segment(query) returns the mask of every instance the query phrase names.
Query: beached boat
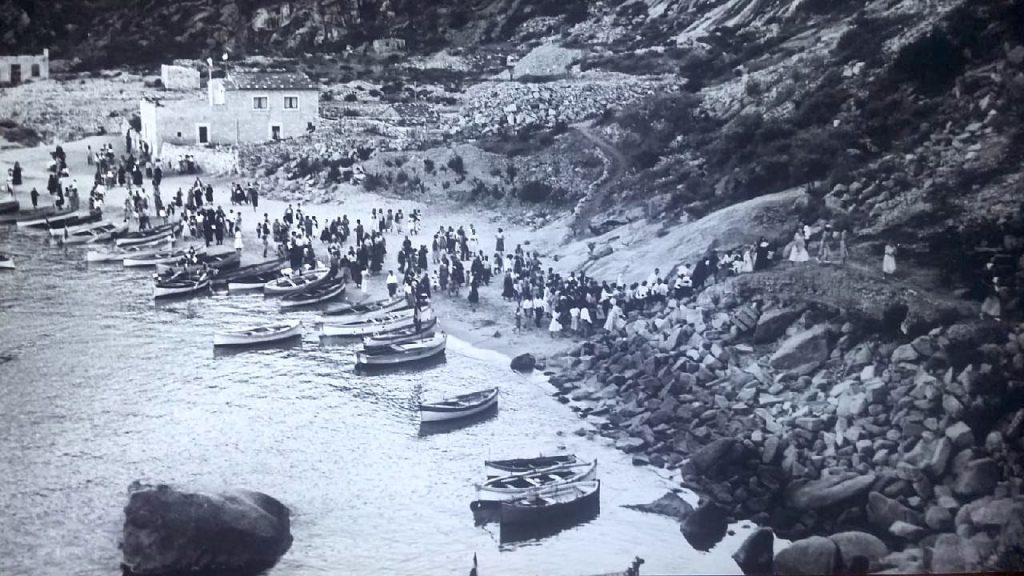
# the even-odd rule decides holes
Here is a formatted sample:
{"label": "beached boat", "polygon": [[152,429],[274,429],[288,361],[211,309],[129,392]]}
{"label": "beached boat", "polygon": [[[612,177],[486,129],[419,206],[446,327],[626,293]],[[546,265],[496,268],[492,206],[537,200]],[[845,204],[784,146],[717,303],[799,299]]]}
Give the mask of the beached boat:
{"label": "beached boat", "polygon": [[86,255],[86,262],[120,262],[129,257],[145,257],[170,250],[170,246],[166,246],[166,242],[158,242],[157,245],[137,245],[124,247],[119,249],[107,250],[90,250]]}
{"label": "beached boat", "polygon": [[402,318],[412,318],[415,312],[413,308],[401,308],[396,310],[374,310],[358,314],[353,314],[341,316],[321,316],[317,318],[317,322],[327,324],[333,324],[337,325],[348,324],[357,324],[385,318],[397,319]]}
{"label": "beached boat", "polygon": [[264,286],[264,295],[283,295],[303,290],[326,279],[330,269],[318,269],[298,274],[286,275],[268,282]]}
{"label": "beached boat", "polygon": [[89,222],[75,225],[63,226],[55,228],[50,228],[48,232],[52,238],[57,238],[67,236],[71,236],[80,233],[87,232],[93,229],[116,223],[111,220],[101,220],[94,222]]}
{"label": "beached boat", "polygon": [[234,279],[227,284],[227,288],[229,292],[235,292],[252,291],[256,290],[263,291],[267,283],[277,279],[281,276],[280,272],[267,272],[260,274],[252,274],[239,278]]}
{"label": "beached boat", "polygon": [[430,319],[421,323],[420,331],[415,328],[416,327],[379,333],[370,336],[364,337],[363,342],[364,349],[370,349],[388,346],[394,344],[406,343],[432,337],[437,321],[435,317],[431,317]]}
{"label": "beached boat", "polygon": [[552,487],[530,492],[518,498],[501,502],[501,510],[500,523],[505,524],[517,524],[540,523],[572,516],[577,510],[598,504],[600,495],[600,480],[590,480],[558,485]]}
{"label": "beached boat", "polygon": [[147,244],[167,237],[176,234],[182,225],[181,222],[177,222],[162,225],[144,230],[130,232],[119,235],[115,242],[115,246],[124,247],[142,244]]}
{"label": "beached boat", "polygon": [[498,387],[462,395],[445,399],[438,402],[421,403],[419,407],[422,422],[434,422],[452,420],[471,416],[481,413],[497,405],[499,391]]}
{"label": "beached boat", "polygon": [[338,304],[327,308],[323,313],[325,315],[349,315],[364,314],[381,311],[386,312],[400,309],[407,306],[407,300],[403,295],[398,297],[366,302]]}
{"label": "beached boat", "polygon": [[15,269],[15,264],[12,256],[4,254],[0,254],[0,269],[6,269],[11,270]]}
{"label": "beached boat", "polygon": [[317,283],[306,289],[284,295],[280,302],[280,309],[287,311],[314,306],[331,301],[344,293],[346,286],[344,279],[335,277],[322,283]]}
{"label": "beached boat", "polygon": [[243,346],[265,344],[287,340],[301,335],[301,322],[297,320],[286,322],[256,326],[235,330],[217,331],[214,335],[214,346]]}
{"label": "beached boat", "polygon": [[205,273],[195,275],[183,274],[168,280],[160,281],[156,282],[154,288],[154,298],[161,298],[191,295],[200,292],[209,288],[210,284],[210,275]]}
{"label": "beached boat", "polygon": [[564,454],[566,455],[542,456],[531,458],[522,458],[499,460],[485,460],[485,466],[508,473],[519,474],[527,473],[542,469],[565,465],[574,464],[578,462],[577,457],[573,454]]}
{"label": "beached boat", "polygon": [[16,212],[19,210],[20,206],[19,202],[15,199],[9,199],[0,201],[0,214],[3,214]]}
{"label": "beached boat", "polygon": [[287,260],[283,258],[279,258],[245,266],[241,266],[230,271],[223,271],[213,279],[213,287],[224,287],[233,282],[247,279],[248,277],[272,273],[273,275],[258,285],[261,290],[264,284],[280,275],[280,271],[286,266]]}
{"label": "beached boat", "polygon": [[[183,248],[168,250],[162,250],[154,252],[145,252],[138,255],[126,256],[123,260],[124,267],[153,267],[159,264],[172,264],[177,263],[188,254],[188,248]],[[204,247],[194,249],[197,256],[205,254],[208,250]]]}
{"label": "beached boat", "polygon": [[[359,318],[343,321],[337,321],[333,318],[320,318],[323,323],[321,336],[346,336],[350,337],[365,336],[388,331],[411,328],[415,327],[414,317],[411,310],[391,313],[379,318],[363,319]],[[421,312],[421,324],[427,322],[434,317],[432,312],[429,308]]]}
{"label": "beached boat", "polygon": [[76,227],[76,230],[68,229],[67,235],[63,235],[63,230],[50,230],[54,237],[60,239],[66,244],[100,243],[109,240],[118,233],[127,229],[127,223],[117,223],[109,221],[87,225],[83,227]]}
{"label": "beached boat", "polygon": [[70,227],[97,221],[101,220],[103,213],[99,210],[93,210],[91,211],[73,211],[57,213],[51,216],[44,216],[40,218],[19,221],[16,223],[18,228],[34,228],[47,230],[58,228]]}
{"label": "beached boat", "polygon": [[198,264],[193,264],[185,265],[179,261],[174,263],[161,263],[156,265],[156,270],[157,274],[165,274],[169,272],[187,270],[192,271],[200,269],[204,264],[209,268],[213,270],[229,270],[239,265],[242,256],[233,250],[223,249],[216,252],[207,252],[203,254],[197,254]]}
{"label": "beached boat", "polygon": [[438,333],[430,338],[401,344],[395,344],[385,347],[363,350],[356,353],[356,364],[363,366],[393,366],[427,359],[444,353],[446,345],[446,334]]}
{"label": "beached boat", "polygon": [[35,209],[21,210],[12,213],[0,214],[0,224],[14,224],[20,221],[33,220],[52,215],[56,213],[56,207],[52,205],[39,207]]}
{"label": "beached boat", "polygon": [[502,501],[513,499],[535,490],[576,482],[594,480],[596,476],[597,461],[589,462],[580,462],[536,470],[526,473],[503,476],[489,479],[477,487],[482,496],[481,500]]}

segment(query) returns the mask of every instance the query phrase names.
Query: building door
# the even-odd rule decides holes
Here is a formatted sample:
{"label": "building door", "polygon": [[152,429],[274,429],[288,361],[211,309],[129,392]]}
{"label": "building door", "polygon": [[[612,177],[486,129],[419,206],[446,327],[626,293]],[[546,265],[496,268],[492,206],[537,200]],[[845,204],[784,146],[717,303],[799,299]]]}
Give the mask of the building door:
{"label": "building door", "polygon": [[10,74],[10,78],[11,84],[16,85],[21,83],[22,77],[21,72],[22,72],[20,64],[11,64]]}
{"label": "building door", "polygon": [[197,125],[197,142],[200,144],[209,144],[209,129],[208,125]]}
{"label": "building door", "polygon": [[271,139],[277,141],[275,140],[280,140],[281,136],[281,125],[271,125]]}

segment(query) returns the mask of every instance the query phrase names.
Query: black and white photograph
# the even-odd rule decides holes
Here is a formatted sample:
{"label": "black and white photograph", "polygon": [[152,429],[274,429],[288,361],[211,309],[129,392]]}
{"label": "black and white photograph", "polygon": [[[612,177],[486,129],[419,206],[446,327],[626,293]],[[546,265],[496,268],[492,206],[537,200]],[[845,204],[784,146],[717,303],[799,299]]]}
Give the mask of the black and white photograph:
{"label": "black and white photograph", "polygon": [[588,576],[952,574],[1024,573],[1024,0],[0,0],[0,576]]}

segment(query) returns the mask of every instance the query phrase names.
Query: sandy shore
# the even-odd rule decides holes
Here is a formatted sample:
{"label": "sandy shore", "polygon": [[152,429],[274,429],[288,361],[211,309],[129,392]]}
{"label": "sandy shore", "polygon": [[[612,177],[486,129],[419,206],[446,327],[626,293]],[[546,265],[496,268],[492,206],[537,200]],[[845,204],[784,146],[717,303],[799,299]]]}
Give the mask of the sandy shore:
{"label": "sandy shore", "polygon": [[[373,208],[402,209],[406,214],[418,208],[423,216],[420,235],[409,236],[415,246],[425,244],[429,248],[433,234],[441,226],[476,226],[481,248],[488,254],[492,253],[498,228],[504,229],[506,248],[511,250],[521,243],[544,254],[553,248],[551,234],[538,234],[516,225],[496,214],[452,203],[426,203],[414,200],[387,198],[374,193],[356,192],[347,195],[336,204],[301,204],[303,213],[314,216],[322,222],[347,214],[354,227],[356,218],[368,223]],[[501,277],[479,290],[480,302],[472,307],[466,299],[467,290],[458,299],[435,293],[434,306],[445,330],[461,340],[511,356],[527,352],[540,356],[556,355],[570,348],[577,341],[570,337],[552,338],[545,329],[532,328],[515,333],[514,305],[501,299]],[[255,225],[266,213],[272,220],[283,217],[288,202],[261,198],[256,212],[249,206],[232,206],[230,202],[230,183],[245,182],[248,178],[204,177],[214,188],[214,204],[222,207],[225,212],[241,210],[243,226],[243,265],[262,261],[262,241],[256,236]],[[23,168],[23,184],[15,189],[23,210],[31,206],[29,192],[35,186],[41,193],[40,206],[53,203],[46,191],[47,168],[53,146],[0,150],[0,166],[5,171],[17,161]],[[123,139],[115,136],[98,136],[63,144],[72,180],[77,180],[84,208],[92,185],[94,168],[87,164],[87,148],[97,149],[110,142],[118,154],[123,152]],[[397,268],[397,251],[405,236],[392,234],[387,236],[389,255],[384,274],[369,277],[364,284],[365,294],[350,290],[348,299],[379,298],[386,296],[384,281],[387,268]],[[115,188],[107,192],[104,214],[105,219],[121,221],[127,189]],[[163,200],[168,201],[179,187],[187,191],[196,176],[165,174],[161,187]],[[317,257],[324,258],[325,246],[316,242]]]}

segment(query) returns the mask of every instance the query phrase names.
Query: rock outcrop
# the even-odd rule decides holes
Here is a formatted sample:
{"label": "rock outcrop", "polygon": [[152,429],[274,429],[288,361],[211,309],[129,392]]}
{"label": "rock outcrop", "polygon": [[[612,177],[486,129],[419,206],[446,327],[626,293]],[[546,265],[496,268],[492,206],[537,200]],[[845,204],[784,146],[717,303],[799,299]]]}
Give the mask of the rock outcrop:
{"label": "rock outcrop", "polygon": [[164,485],[152,487],[134,484],[125,511],[122,546],[124,567],[127,573],[139,576],[159,576],[190,573],[213,573],[254,574],[273,566],[291,545],[289,510],[277,500],[262,493],[243,490],[214,494],[184,492]]}

